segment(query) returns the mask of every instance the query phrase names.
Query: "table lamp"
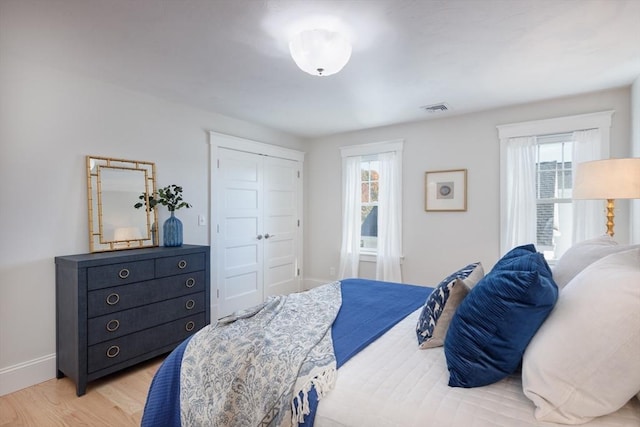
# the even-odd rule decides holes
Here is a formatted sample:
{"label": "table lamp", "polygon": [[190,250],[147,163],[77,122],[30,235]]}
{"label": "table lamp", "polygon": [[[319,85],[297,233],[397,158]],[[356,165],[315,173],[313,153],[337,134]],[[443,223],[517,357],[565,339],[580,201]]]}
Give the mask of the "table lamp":
{"label": "table lamp", "polygon": [[607,234],[614,236],[614,199],[633,199],[640,198],[640,158],[624,158],[622,159],[608,159],[584,162],[576,165],[573,193],[573,199],[588,199],[607,200]]}

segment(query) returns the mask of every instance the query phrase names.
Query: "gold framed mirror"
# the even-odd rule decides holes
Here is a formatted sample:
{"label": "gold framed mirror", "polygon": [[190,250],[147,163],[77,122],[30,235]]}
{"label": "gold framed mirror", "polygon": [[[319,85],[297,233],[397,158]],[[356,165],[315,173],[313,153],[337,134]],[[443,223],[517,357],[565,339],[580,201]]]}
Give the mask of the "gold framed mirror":
{"label": "gold framed mirror", "polygon": [[158,246],[157,211],[152,203],[150,208],[149,197],[156,193],[156,182],[155,163],[149,162],[92,156],[86,156],[89,231],[90,251],[95,252],[111,251]]}

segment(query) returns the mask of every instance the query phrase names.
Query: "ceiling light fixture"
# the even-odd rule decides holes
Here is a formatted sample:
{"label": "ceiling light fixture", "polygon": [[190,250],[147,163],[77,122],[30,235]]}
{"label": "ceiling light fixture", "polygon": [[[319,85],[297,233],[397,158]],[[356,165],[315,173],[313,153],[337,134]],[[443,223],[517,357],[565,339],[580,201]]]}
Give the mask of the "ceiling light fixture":
{"label": "ceiling light fixture", "polygon": [[342,34],[324,29],[314,29],[302,31],[298,34],[290,41],[289,46],[290,52],[293,59],[300,69],[314,76],[328,76],[339,72],[346,64],[350,58],[352,50],[351,44]]}

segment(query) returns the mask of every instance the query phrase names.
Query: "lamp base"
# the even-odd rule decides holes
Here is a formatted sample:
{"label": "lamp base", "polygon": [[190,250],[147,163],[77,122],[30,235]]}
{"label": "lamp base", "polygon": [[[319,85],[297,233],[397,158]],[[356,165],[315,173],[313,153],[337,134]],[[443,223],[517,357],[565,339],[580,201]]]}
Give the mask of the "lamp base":
{"label": "lamp base", "polygon": [[607,224],[607,234],[611,236],[612,238],[614,235],[614,199],[607,199],[607,221],[606,226]]}

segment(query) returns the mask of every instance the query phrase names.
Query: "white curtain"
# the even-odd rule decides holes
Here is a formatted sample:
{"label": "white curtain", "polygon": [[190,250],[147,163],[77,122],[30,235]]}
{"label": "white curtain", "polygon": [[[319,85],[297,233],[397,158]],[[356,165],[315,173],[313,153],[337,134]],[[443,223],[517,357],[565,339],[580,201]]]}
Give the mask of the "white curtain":
{"label": "white curtain", "polygon": [[536,192],[536,136],[525,137],[509,138],[506,147],[506,183],[507,191],[506,198],[507,202],[506,211],[506,231],[503,236],[502,249],[503,254],[515,246],[537,242],[537,215]]}
{"label": "white curtain", "polygon": [[377,255],[376,280],[402,282],[401,268],[400,264],[401,254],[402,193],[399,160],[399,155],[395,152],[378,154],[379,168],[378,217]]}
{"label": "white curtain", "polygon": [[342,237],[339,272],[338,278],[358,277],[361,233],[361,162],[359,156],[353,156],[344,158],[344,165],[343,178],[344,182],[343,189]]}
{"label": "white curtain", "polygon": [[[606,216],[604,212],[604,202],[600,200],[573,200],[573,227],[572,242],[574,243],[599,236],[606,232]],[[575,175],[576,165],[583,162],[594,160],[598,160],[602,158],[602,150],[601,133],[600,129],[591,129],[573,132],[572,138],[574,142],[573,146],[572,161],[573,177],[575,180]]]}

